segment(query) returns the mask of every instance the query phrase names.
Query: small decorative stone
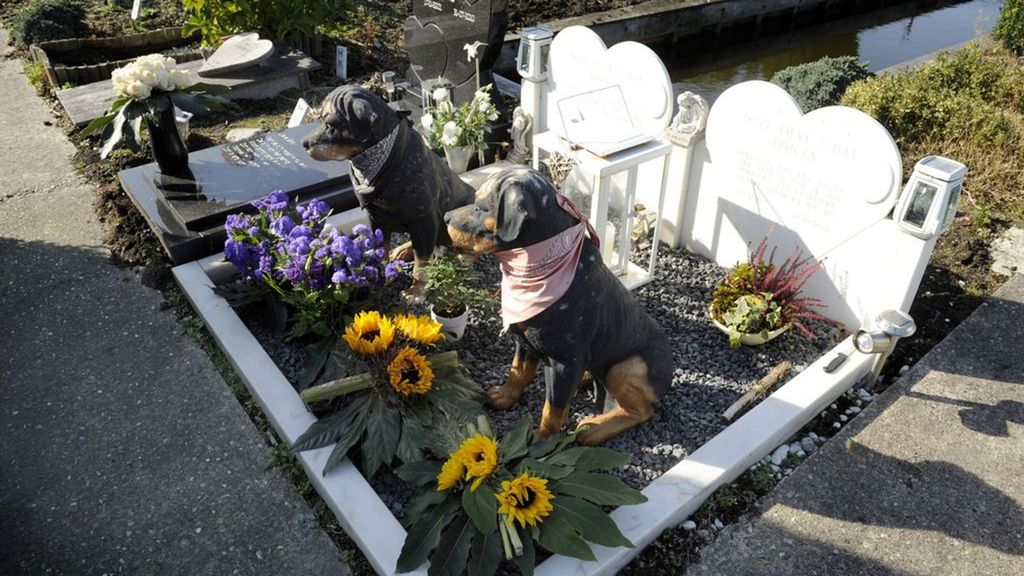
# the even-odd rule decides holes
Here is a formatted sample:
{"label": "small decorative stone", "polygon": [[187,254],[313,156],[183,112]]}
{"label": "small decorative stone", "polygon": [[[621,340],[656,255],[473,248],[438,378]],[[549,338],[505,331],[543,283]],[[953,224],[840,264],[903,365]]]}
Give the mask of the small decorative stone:
{"label": "small decorative stone", "polygon": [[794,454],[800,450],[801,446],[799,442],[794,442],[789,445],[789,452],[790,454]]}
{"label": "small decorative stone", "polygon": [[805,457],[807,454],[801,449],[796,451],[795,450],[794,454],[796,457],[801,458]]}
{"label": "small decorative stone", "polygon": [[718,531],[720,531],[725,528],[724,527],[723,522],[722,524],[721,520],[716,518],[713,522],[714,529]]}
{"label": "small decorative stone", "polygon": [[903,365],[899,370],[899,374],[902,375],[906,373],[910,370],[910,366],[908,365]]}
{"label": "small decorative stone", "polygon": [[839,419],[842,422],[846,422],[848,421],[848,417],[845,415],[841,415],[840,414]]}
{"label": "small decorative stone", "polygon": [[227,142],[239,142],[257,136],[266,132],[266,130],[259,128],[247,128],[243,127],[241,128],[234,128],[228,131],[225,137]]}
{"label": "small decorative stone", "polygon": [[686,520],[679,526],[684,530],[690,531],[695,530],[697,526],[695,522],[691,520]]}
{"label": "small decorative stone", "polygon": [[812,439],[808,437],[809,438],[804,438],[801,442],[801,449],[806,453],[810,453],[814,452],[817,448],[816,444]]}
{"label": "small decorative stone", "polygon": [[772,464],[776,466],[780,465],[784,461],[788,454],[789,450],[789,446],[784,444],[780,446],[773,452],[771,456],[771,460]]}

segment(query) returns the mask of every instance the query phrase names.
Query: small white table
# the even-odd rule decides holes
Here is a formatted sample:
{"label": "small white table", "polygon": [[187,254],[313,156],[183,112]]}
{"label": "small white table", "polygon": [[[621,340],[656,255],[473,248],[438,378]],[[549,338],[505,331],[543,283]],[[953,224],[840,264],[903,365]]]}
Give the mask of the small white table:
{"label": "small white table", "polygon": [[[532,165],[537,170],[540,166],[541,150],[548,154],[556,152],[575,160],[587,174],[592,174],[593,178],[590,220],[598,234],[603,236],[606,228],[612,176],[624,172],[628,173],[624,201],[626,220],[620,227],[615,247],[610,259],[606,257],[606,263],[628,289],[633,289],[652,280],[657,256],[661,219],[665,196],[666,177],[672,145],[659,137],[647,143],[630,148],[605,157],[598,156],[582,148],[576,148],[552,130],[534,135]],[[633,219],[638,215],[634,211],[638,170],[640,165],[658,158],[662,159],[657,211],[658,216],[652,240],[652,248],[647,270],[629,260]],[[602,244],[607,240],[602,236]]]}

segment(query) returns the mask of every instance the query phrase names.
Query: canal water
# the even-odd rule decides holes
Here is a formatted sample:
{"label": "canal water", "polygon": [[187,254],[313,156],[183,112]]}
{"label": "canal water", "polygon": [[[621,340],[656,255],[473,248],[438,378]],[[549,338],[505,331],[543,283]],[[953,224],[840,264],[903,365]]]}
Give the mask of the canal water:
{"label": "canal water", "polygon": [[816,60],[822,57],[855,56],[876,71],[963,43],[991,31],[1003,0],[972,0],[963,2],[910,2],[830,23],[801,29],[782,35],[759,39],[722,49],[701,50],[700,54],[673,53],[669,50],[662,53],[677,91],[690,90],[712,101],[728,87],[739,82],[756,79],[769,80],[774,73],[786,67]]}

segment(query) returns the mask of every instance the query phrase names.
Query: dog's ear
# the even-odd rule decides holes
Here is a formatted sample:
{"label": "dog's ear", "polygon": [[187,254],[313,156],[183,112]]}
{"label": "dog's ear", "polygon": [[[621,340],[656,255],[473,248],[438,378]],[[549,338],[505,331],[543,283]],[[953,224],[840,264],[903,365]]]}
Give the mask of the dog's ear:
{"label": "dog's ear", "polygon": [[536,216],[536,203],[532,194],[524,188],[524,183],[510,178],[502,185],[498,201],[497,228],[496,233],[499,239],[505,242],[510,242],[516,239],[519,235],[524,222]]}
{"label": "dog's ear", "polygon": [[375,136],[380,132],[381,117],[375,110],[373,104],[364,98],[355,97],[350,100],[350,113],[348,117],[349,121],[350,130],[354,139],[361,141],[375,140]]}

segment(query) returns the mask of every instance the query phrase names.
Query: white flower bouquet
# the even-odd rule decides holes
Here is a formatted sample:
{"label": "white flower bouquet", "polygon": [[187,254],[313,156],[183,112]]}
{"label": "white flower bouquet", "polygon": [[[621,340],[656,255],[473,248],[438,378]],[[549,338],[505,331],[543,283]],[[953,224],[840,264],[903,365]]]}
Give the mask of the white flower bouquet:
{"label": "white flower bouquet", "polygon": [[451,102],[446,88],[436,88],[433,95],[434,106],[427,109],[421,119],[421,126],[430,147],[435,150],[444,147],[469,146],[477,149],[482,148],[486,135],[490,128],[489,123],[498,119],[499,115],[498,110],[491,101],[492,85],[487,85],[476,91],[473,100],[456,107]]}
{"label": "white flower bouquet", "polygon": [[117,144],[123,143],[133,150],[139,150],[139,135],[142,121],[146,120],[150,127],[164,117],[176,107],[196,115],[204,115],[213,110],[221,110],[231,104],[218,94],[225,92],[225,87],[199,83],[199,77],[194,71],[179,69],[174,59],[160,54],[149,54],[138,59],[112,72],[113,89],[117,97],[107,114],[93,121],[83,129],[82,136],[102,131],[105,140],[100,152],[101,158],[106,158]]}

